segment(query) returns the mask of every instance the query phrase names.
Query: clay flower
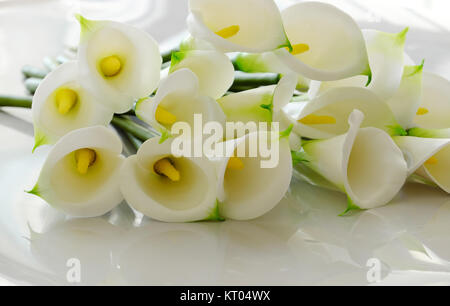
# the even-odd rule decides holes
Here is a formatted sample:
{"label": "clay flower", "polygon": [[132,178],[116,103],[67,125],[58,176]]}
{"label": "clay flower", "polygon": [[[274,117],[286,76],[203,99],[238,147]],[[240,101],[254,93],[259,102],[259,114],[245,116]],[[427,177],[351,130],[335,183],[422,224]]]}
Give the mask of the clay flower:
{"label": "clay flower", "polygon": [[39,196],[53,207],[71,216],[84,217],[93,217],[105,214],[122,202],[123,198],[119,190],[120,170],[124,159],[121,155],[122,149],[122,143],[119,137],[111,129],[101,126],[80,129],[69,133],[57,142],[50,152],[40,174],[37,184],[29,193]]}
{"label": "clay flower", "polygon": [[135,100],[150,95],[156,88],[159,82],[162,59],[157,44],[153,38],[145,32],[129,25],[110,21],[93,21],[78,15],[77,17],[81,26],[81,38],[78,53],[80,80],[83,86],[93,92],[102,103],[116,113],[124,113],[131,109]]}
{"label": "clay flower", "polygon": [[35,146],[33,150],[42,145],[49,144],[53,144],[63,136],[72,131],[81,128],[99,125],[106,125],[112,120],[113,112],[100,104],[98,100],[84,87],[79,84],[78,77],[78,64],[73,61],[61,65],[49,74],[40,84],[33,98],[32,109],[33,121],[35,133]]}
{"label": "clay flower", "polygon": [[290,46],[285,33],[280,13],[277,6],[273,0],[189,0],[189,4],[190,14],[187,21],[189,31],[194,38],[206,41],[219,50],[225,52],[262,52]]}
{"label": "clay flower", "polygon": [[393,139],[404,153],[406,159],[409,165],[409,175],[415,174],[417,175],[426,181],[431,182],[437,185],[443,190],[448,193],[450,193],[450,139],[436,139],[413,137],[409,136],[403,137],[393,137]]}
{"label": "clay flower", "polygon": [[347,194],[349,206],[347,211],[354,209],[370,209],[388,204],[404,185],[407,175],[408,169],[402,153],[390,136],[383,131],[374,127],[360,128],[364,118],[363,112],[356,110],[350,114],[348,121],[350,127],[347,133],[325,140],[313,140],[303,144],[303,149],[305,161],[303,163],[327,179],[343,192]]}
{"label": "clay flower", "polygon": [[229,58],[222,52],[214,51],[195,50],[197,51],[176,52],[172,54],[171,66],[169,73],[172,73],[181,69],[186,68],[190,69],[197,77],[199,81],[199,88],[200,94],[217,99],[222,97],[232,85],[234,80],[234,68]]}
{"label": "clay flower", "polygon": [[310,79],[325,81],[336,80],[362,74],[369,75],[370,73],[365,43],[362,33],[355,21],[348,15],[332,5],[316,2],[301,2],[293,5],[282,11],[282,17],[286,32],[292,48],[280,49],[275,52],[287,66],[298,73]]}
{"label": "clay flower", "polygon": [[161,143],[159,137],[148,140],[141,146],[136,155],[130,156],[125,162],[121,172],[121,184],[120,188],[128,204],[138,211],[151,218],[167,222],[186,222],[206,220],[221,220],[218,210],[217,201],[217,179],[214,165],[207,158],[193,158],[181,156],[176,157],[171,153],[172,139]]}

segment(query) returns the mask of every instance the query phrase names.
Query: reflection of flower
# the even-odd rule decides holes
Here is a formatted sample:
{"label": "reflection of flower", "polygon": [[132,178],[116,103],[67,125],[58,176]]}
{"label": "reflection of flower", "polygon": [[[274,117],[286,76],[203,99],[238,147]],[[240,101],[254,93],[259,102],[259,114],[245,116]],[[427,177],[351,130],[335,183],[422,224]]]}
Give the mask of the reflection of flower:
{"label": "reflection of flower", "polygon": [[305,164],[336,185],[339,189],[347,194],[349,201],[349,209],[361,208],[367,209],[385,205],[397,194],[402,187],[407,177],[407,166],[402,153],[389,136],[381,130],[372,127],[360,128],[365,116],[360,111],[356,110],[348,117],[350,128],[346,134],[323,140],[310,141],[302,145],[306,159]]}
{"label": "reflection of flower", "polygon": [[279,11],[273,0],[189,0],[190,12],[188,19],[188,29],[193,37],[206,41],[221,51],[228,52],[240,51],[245,52],[259,52],[270,51],[289,45],[283,26]]}
{"label": "reflection of flower", "polygon": [[97,96],[99,100],[116,113],[123,113],[131,109],[135,100],[149,95],[154,91],[158,84],[160,76],[161,58],[158,45],[147,33],[131,26],[111,21],[96,21],[88,20],[81,16],[78,16],[81,26],[82,33],[79,48],[80,80],[83,86],[89,89]]}
{"label": "reflection of flower", "polygon": [[32,110],[35,133],[35,148],[41,145],[48,144],[53,144],[61,137],[71,131],[81,128],[98,125],[107,125],[111,120],[113,116],[113,112],[100,104],[93,96],[93,95],[78,83],[78,67],[76,62],[67,62],[52,72],[42,81],[33,98]]}
{"label": "reflection of flower", "polygon": [[220,219],[217,210],[217,198],[215,168],[213,164],[205,158],[174,157],[171,152],[172,141],[168,140],[160,144],[160,138],[153,138],[143,144],[136,155],[130,157],[126,160],[121,172],[121,190],[128,204],[138,211],[151,218],[167,222],[185,222]]}
{"label": "reflection of flower", "polygon": [[101,126],[96,126],[73,131],[61,138],[52,149],[48,156],[36,185],[30,192],[40,197],[52,206],[72,216],[90,217],[103,215],[119,204],[123,199],[119,189],[119,170],[123,161],[121,140],[113,131]]}

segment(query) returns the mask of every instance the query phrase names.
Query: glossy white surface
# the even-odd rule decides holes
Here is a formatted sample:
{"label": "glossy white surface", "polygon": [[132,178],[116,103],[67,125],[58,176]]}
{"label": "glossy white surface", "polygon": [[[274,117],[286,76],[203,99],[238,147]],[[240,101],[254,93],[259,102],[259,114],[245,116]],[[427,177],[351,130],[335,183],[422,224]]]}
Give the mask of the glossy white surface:
{"label": "glossy white surface", "polygon": [[[273,211],[261,218],[250,222],[168,224],[152,221],[134,213],[125,203],[104,217],[91,219],[69,219],[39,199],[25,193],[35,182],[48,150],[44,148],[31,155],[33,131],[28,110],[0,110],[0,285],[21,284],[67,284],[67,259],[76,258],[81,262],[81,284],[159,284],[193,285],[218,284],[235,285],[368,284],[366,263],[371,257],[382,261],[382,284],[450,284],[450,196],[438,190],[417,184],[408,184],[389,206],[342,217],[337,216],[347,206],[344,195],[312,186],[294,179],[289,192],[283,200]],[[21,65],[28,63],[39,65],[42,57],[59,53],[66,35],[66,16],[54,10],[67,2],[41,1],[40,11],[28,4],[17,7],[4,6],[0,0],[0,93],[23,93],[20,72]],[[416,61],[425,56],[428,70],[450,77],[450,56],[443,52],[450,49],[449,25],[439,21],[439,14],[432,13],[435,7],[419,9],[409,8],[384,10],[374,6],[370,10],[355,1],[332,1],[352,13],[362,26],[395,31],[407,25],[412,25],[407,44],[408,51]],[[149,30],[156,33],[164,27],[166,36],[176,36],[184,26],[185,2],[180,0],[157,0],[140,2],[155,11],[151,4],[159,5],[161,14],[158,25],[152,25]],[[364,1],[364,6],[371,5],[372,1]],[[414,3],[421,5],[430,2],[420,1]],[[166,27],[167,23],[176,25],[172,28]]]}

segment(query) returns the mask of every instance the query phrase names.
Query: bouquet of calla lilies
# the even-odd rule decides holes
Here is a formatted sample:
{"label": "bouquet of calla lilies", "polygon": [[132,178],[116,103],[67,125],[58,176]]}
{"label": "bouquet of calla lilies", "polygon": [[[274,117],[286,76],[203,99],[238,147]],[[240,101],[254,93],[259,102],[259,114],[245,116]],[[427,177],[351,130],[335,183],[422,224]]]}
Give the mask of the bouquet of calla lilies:
{"label": "bouquet of calla lilies", "polygon": [[[302,2],[280,11],[273,0],[189,0],[190,13],[187,24],[190,35],[173,50],[161,55],[158,45],[148,34],[134,27],[116,22],[90,20],[80,15],[76,16],[81,26],[81,40],[72,57],[68,56],[49,65],[50,72],[27,66],[23,69],[32,98],[0,96],[0,106],[32,107],[36,149],[43,145],[53,145],[35,187],[29,192],[42,198],[52,206],[72,216],[91,217],[105,214],[124,200],[134,209],[148,217],[167,222],[217,221],[226,219],[247,220],[262,216],[276,206],[286,193],[293,175],[314,184],[341,191],[348,196],[348,208],[343,214],[352,210],[373,208],[389,204],[408,180],[432,185],[450,194],[450,81],[423,70],[425,62],[416,65],[404,51],[408,28],[396,33],[386,33],[374,30],[361,30],[350,16],[332,5],[316,2]],[[190,144],[206,141],[215,148],[231,148],[221,155],[193,154],[173,151],[181,137]],[[230,123],[261,127],[238,133],[219,133],[212,139],[197,133],[199,114],[203,123],[225,128]],[[261,167],[267,158],[261,150],[250,156],[251,145],[268,139],[278,154],[277,162],[269,167]],[[135,145],[136,155],[122,157],[123,141]],[[184,126],[192,129],[195,133],[180,133]]]}

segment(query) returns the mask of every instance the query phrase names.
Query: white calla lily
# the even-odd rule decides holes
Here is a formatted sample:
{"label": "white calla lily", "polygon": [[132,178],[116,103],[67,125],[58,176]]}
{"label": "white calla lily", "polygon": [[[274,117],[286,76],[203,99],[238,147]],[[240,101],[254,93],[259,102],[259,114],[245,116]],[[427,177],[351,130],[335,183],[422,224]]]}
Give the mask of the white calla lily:
{"label": "white calla lily", "polygon": [[275,52],[287,66],[305,77],[315,80],[328,81],[340,79],[362,74],[369,75],[370,71],[368,61],[366,47],[362,33],[355,21],[344,12],[329,4],[317,2],[302,2],[289,7],[282,11],[282,17],[288,38],[292,46],[292,50],[280,49]]}
{"label": "white calla lily", "polygon": [[203,40],[211,44],[220,51],[227,52],[261,52],[270,51],[289,45],[278,8],[273,0],[189,0],[190,14],[187,21],[189,33],[197,39]]}
{"label": "white calla lily", "polygon": [[198,77],[200,94],[217,99],[223,96],[233,84],[234,78],[234,68],[232,62],[226,55],[221,52],[215,51],[211,51],[195,50],[197,51],[176,52],[172,54],[170,74],[183,68],[188,68]]}
{"label": "white calla lily", "polygon": [[33,150],[41,145],[48,144],[53,144],[69,132],[77,129],[92,126],[109,124],[113,117],[113,112],[107,108],[103,107],[90,92],[80,85],[78,79],[78,66],[77,62],[72,61],[63,64],[47,75],[38,88],[33,98],[32,109],[33,121],[35,132],[35,146]]}
{"label": "white calla lily", "polygon": [[408,163],[409,169],[409,175],[416,174],[426,180],[431,181],[437,185],[446,192],[450,194],[450,139],[441,139],[423,138],[408,136],[398,137],[392,138],[403,152]]}
{"label": "white calla lily", "polygon": [[119,137],[111,130],[102,126],[96,126],[81,129],[71,132],[60,139],[51,150],[44,165],[36,185],[29,193],[39,196],[53,207],[69,215],[80,217],[93,217],[102,215],[108,212],[123,201],[119,186],[120,177],[119,175],[124,159],[121,155],[122,149],[122,143]]}
{"label": "white calla lily", "polygon": [[151,218],[167,222],[188,222],[206,220],[218,220],[222,218],[218,215],[217,192],[217,180],[214,164],[205,158],[175,157],[171,152],[172,140],[161,143],[159,136],[146,141],[139,149],[137,154],[126,159],[121,174],[121,190],[128,204],[138,211]]}
{"label": "white calla lily", "polygon": [[382,101],[370,89],[355,87],[339,87],[328,91],[308,102],[291,102],[283,108],[283,114],[294,126],[294,131],[301,136],[313,139],[324,139],[345,133],[348,129],[348,117],[355,108],[364,113],[365,117],[362,126],[365,127],[375,127],[386,131],[392,135],[403,135],[406,133],[397,122],[394,115],[387,104]]}
{"label": "white calla lily", "polygon": [[143,31],[128,25],[110,21],[93,21],[78,15],[78,19],[81,25],[81,37],[78,52],[78,57],[80,65],[80,79],[83,85],[97,95],[101,102],[117,113],[124,113],[131,109],[135,100],[142,97],[150,95],[158,86],[162,61],[157,43],[150,35]]}
{"label": "white calla lily", "polygon": [[404,47],[406,39],[406,35],[409,29],[405,28],[401,33],[394,34],[373,30],[364,30],[363,32],[368,52],[372,76],[369,88],[379,95],[380,98],[384,100],[388,99],[396,93],[401,83],[404,66]]}
{"label": "white calla lily", "polygon": [[414,121],[415,127],[409,130],[409,135],[413,136],[433,138],[450,138],[450,81],[438,75],[424,71],[423,76],[423,98],[415,116]]}
{"label": "white calla lily", "polygon": [[348,133],[325,140],[314,140],[303,144],[303,148],[307,161],[303,163],[334,184],[343,192],[347,194],[349,201],[349,209],[368,209],[385,205],[393,199],[405,183],[408,169],[402,153],[390,136],[383,131],[374,127],[360,128],[364,118],[363,112],[356,110],[350,115],[348,120],[350,127]]}
{"label": "white calla lily", "polygon": [[398,122],[405,130],[410,128],[414,125],[413,121],[419,108],[419,106],[422,100],[422,81],[423,63],[418,66],[405,66],[401,83],[396,93],[388,100],[386,102],[393,112]]}
{"label": "white calla lily", "polygon": [[[366,43],[368,58],[370,69],[370,74],[366,75],[359,75],[339,80],[325,82],[315,81],[311,81],[309,93],[311,99],[331,88],[352,86],[359,87],[367,87],[376,93],[383,100],[390,99],[397,91],[401,83],[405,61],[404,46],[408,27],[401,32],[396,34],[383,32],[374,30],[363,30],[363,35]],[[409,56],[406,56],[406,61],[410,62]]]}
{"label": "white calla lily", "polygon": [[[223,145],[230,146],[235,150],[226,150],[225,156],[215,160],[218,178],[218,197],[220,210],[220,214],[228,219],[241,220],[249,220],[262,216],[276,206],[288,190],[292,175],[292,160],[288,137],[284,136],[280,136],[280,133],[264,131],[266,132],[252,132],[240,138],[228,141]],[[250,151],[249,146],[256,143],[259,144],[264,141],[272,146],[278,146],[279,150],[279,154],[278,163],[273,167],[263,167],[262,162],[268,161],[258,152],[254,157],[248,156]],[[248,157],[240,156],[239,152],[246,151]]]}
{"label": "white calla lily", "polygon": [[278,114],[286,104],[288,104],[294,93],[296,85],[296,78],[295,74],[287,74],[281,78],[277,85],[265,86],[224,96],[217,101],[225,114],[228,122],[240,122],[244,123],[251,122],[264,122],[271,123],[276,118],[278,118]]}
{"label": "white calla lily", "polygon": [[170,132],[172,125],[177,122],[186,122],[192,127],[194,123],[194,118],[195,114],[202,114],[204,123],[215,121],[225,124],[225,115],[216,101],[210,97],[200,94],[199,89],[199,82],[197,77],[193,72],[186,68],[182,68],[169,75],[167,79],[163,80],[155,96],[147,99],[142,99],[136,104],[135,111],[138,117],[158,130],[164,135],[171,135]]}
{"label": "white calla lily", "polygon": [[[286,66],[274,52],[266,52],[264,53],[251,54],[249,53],[240,53],[235,57],[234,61],[235,65],[238,70],[250,73],[266,72],[270,72],[282,74],[282,75],[294,73],[291,69]],[[309,87],[310,80],[300,74],[296,73],[298,79],[296,89],[302,91],[306,91]]]}

